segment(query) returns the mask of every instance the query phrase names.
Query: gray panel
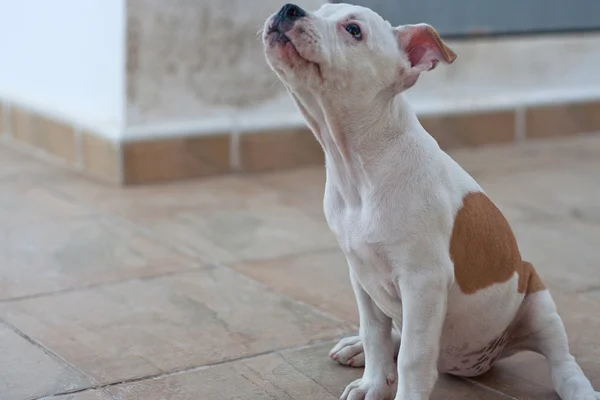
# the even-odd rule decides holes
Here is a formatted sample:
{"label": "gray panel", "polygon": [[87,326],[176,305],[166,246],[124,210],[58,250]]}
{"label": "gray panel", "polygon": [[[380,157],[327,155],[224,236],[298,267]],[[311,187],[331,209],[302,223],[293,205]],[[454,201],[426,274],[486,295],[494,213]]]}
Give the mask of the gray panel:
{"label": "gray panel", "polygon": [[423,22],[433,25],[442,35],[462,35],[475,33],[492,34],[503,33],[599,29],[600,25],[600,0],[507,0],[503,1],[463,0],[345,0],[348,2],[369,7],[376,11],[395,25]]}

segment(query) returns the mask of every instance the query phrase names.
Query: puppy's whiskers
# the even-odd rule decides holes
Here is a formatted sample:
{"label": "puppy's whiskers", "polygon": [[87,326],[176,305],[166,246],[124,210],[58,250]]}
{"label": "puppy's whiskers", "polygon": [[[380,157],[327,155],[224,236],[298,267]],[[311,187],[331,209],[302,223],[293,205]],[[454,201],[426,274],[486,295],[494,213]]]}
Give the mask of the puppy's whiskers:
{"label": "puppy's whiskers", "polygon": [[257,28],[256,34],[258,38],[261,38],[265,29],[266,25],[263,23],[264,24],[260,24]]}

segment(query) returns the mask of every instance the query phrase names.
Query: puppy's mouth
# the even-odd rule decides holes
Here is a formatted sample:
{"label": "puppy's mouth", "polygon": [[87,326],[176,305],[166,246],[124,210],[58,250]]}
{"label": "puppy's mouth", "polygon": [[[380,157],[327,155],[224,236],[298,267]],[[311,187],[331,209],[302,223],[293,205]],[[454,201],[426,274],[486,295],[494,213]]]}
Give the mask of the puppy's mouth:
{"label": "puppy's mouth", "polygon": [[281,46],[282,48],[289,47],[292,53],[298,57],[304,59],[298,51],[296,47],[286,33],[279,29],[278,24],[273,24],[268,30],[266,35],[268,43],[271,47]]}
{"label": "puppy's mouth", "polygon": [[284,46],[289,45],[296,53],[300,57],[301,57],[296,48],[290,39],[285,33],[281,31],[276,27],[271,27],[268,31],[266,36],[269,44],[271,47],[280,46]]}
{"label": "puppy's mouth", "polygon": [[268,29],[265,37],[267,42],[270,47],[280,47],[283,53],[286,57],[299,59],[306,63],[315,67],[318,76],[322,78],[320,66],[319,64],[303,56],[298,50],[296,46],[287,34],[279,28],[279,24],[273,23]]}

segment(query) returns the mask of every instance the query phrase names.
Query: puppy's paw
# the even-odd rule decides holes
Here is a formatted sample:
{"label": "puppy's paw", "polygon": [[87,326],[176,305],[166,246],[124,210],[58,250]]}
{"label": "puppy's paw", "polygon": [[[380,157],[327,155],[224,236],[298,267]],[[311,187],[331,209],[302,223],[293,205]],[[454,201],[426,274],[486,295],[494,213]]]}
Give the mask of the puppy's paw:
{"label": "puppy's paw", "polygon": [[364,367],[365,363],[363,345],[359,336],[353,336],[342,339],[334,346],[330,352],[329,355],[332,359],[343,365],[354,367]]}
{"label": "puppy's paw", "polygon": [[339,400],[393,400],[395,397],[397,376],[395,372],[393,372],[382,378],[376,378],[364,377],[349,384],[345,389]]}

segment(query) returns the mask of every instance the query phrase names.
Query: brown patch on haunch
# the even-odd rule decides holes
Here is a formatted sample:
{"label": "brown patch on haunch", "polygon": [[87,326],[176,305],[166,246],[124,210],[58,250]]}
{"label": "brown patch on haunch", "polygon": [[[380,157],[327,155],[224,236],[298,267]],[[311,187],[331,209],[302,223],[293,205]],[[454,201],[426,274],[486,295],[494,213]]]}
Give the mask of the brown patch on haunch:
{"label": "brown patch on haunch", "polygon": [[456,216],[450,244],[450,256],[454,263],[455,280],[464,294],[472,294],[493,284],[506,282],[517,272],[519,276],[518,287],[518,293],[532,293],[546,288],[530,263],[523,261],[514,235],[507,220],[489,198],[483,192],[471,192],[464,197],[462,206]]}
{"label": "brown patch on haunch", "polygon": [[523,260],[522,265],[522,269],[519,273],[518,289],[519,293],[532,293],[546,289],[546,287],[541,278],[537,273],[531,263]]}

